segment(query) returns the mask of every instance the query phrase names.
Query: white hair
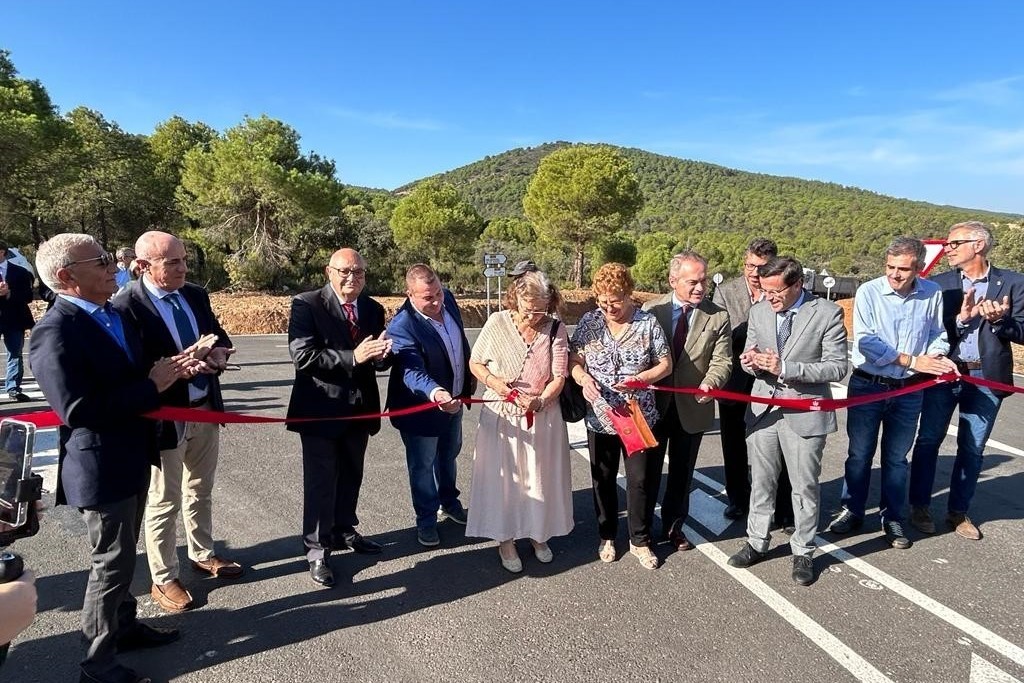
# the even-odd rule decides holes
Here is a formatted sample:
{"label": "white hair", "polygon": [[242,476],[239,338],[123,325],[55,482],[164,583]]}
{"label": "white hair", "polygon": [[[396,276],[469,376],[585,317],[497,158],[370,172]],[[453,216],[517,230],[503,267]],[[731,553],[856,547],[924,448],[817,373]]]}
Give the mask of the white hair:
{"label": "white hair", "polygon": [[35,264],[38,275],[44,284],[55,291],[61,291],[63,288],[57,276],[57,271],[71,264],[74,260],[72,252],[81,246],[92,245],[100,246],[94,237],[80,233],[63,233],[54,236],[39,246],[37,251]]}

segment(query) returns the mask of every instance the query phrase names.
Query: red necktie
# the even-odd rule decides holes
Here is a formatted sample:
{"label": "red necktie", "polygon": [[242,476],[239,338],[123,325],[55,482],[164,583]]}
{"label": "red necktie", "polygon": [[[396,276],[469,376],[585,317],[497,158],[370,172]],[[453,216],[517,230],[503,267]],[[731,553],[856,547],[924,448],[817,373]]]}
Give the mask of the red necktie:
{"label": "red necktie", "polygon": [[355,306],[351,303],[344,303],[343,306],[347,319],[350,325],[350,333],[354,342],[357,339],[359,332],[358,324],[356,319]]}
{"label": "red necktie", "polygon": [[673,341],[673,349],[674,357],[677,358],[681,355],[685,346],[688,330],[688,318],[690,307],[684,305],[674,330]]}

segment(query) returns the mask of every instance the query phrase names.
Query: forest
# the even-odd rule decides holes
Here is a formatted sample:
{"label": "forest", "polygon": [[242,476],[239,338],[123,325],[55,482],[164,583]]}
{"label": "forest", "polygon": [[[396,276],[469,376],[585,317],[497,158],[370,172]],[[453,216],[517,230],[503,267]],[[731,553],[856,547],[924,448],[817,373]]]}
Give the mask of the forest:
{"label": "forest", "polygon": [[178,234],[188,245],[193,280],[216,290],[296,291],[321,285],[327,256],[339,246],[355,246],[368,262],[368,286],[374,294],[399,293],[405,264],[431,262],[457,291],[482,291],[483,253],[501,251],[511,262],[530,257],[562,283],[586,282],[591,269],[612,259],[632,265],[639,287],[664,290],[669,257],[683,248],[696,249],[708,259],[710,272],[737,275],[746,243],[755,236],[768,236],[813,269],[866,279],[880,273],[883,244],[896,235],[943,237],[951,223],[976,218],[993,224],[999,243],[994,260],[1012,265],[1024,257],[1022,216],[910,201],[834,184],[751,173],[627,148],[559,142],[513,150],[391,190],[357,187],[339,182],[335,161],[302,149],[300,133],[285,122],[264,116],[247,116],[226,131],[173,115],[146,134],[128,133],[101,112],[78,106],[62,114],[52,102],[43,83],[19,75],[9,52],[0,50],[0,236],[31,259],[37,246],[54,234],[71,231],[91,233],[110,250],[133,243],[144,230],[158,228]]}

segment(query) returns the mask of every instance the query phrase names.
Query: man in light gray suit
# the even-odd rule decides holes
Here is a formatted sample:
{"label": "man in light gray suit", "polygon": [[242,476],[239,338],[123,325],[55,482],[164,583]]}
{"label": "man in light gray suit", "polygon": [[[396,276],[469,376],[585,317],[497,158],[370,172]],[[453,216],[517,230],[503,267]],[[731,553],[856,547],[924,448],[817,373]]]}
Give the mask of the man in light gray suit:
{"label": "man in light gray suit", "polygon": [[[746,347],[741,357],[742,369],[755,377],[752,396],[780,398],[831,398],[830,383],[840,381],[847,373],[847,338],[841,307],[803,291],[803,268],[794,258],[776,258],[759,268],[761,288],[766,298],[750,309]],[[834,411],[812,411],[775,407],[752,402],[746,416],[748,431],[747,441],[752,475],[752,489],[747,529],[748,541],[728,562],[734,567],[748,567],[766,558],[770,540],[770,525],[781,462],[785,460],[791,481],[795,528],[789,543],[794,557],[793,580],[807,586],[815,580],[812,556],[818,523],[819,479],[826,435],[838,430]]]}

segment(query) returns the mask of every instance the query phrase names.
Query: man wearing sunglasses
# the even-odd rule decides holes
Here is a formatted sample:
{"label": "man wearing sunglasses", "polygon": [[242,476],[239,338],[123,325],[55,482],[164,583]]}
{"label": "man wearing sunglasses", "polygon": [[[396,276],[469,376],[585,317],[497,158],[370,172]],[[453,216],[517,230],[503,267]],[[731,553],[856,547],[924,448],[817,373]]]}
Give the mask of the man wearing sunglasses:
{"label": "man wearing sunglasses", "polygon": [[196,375],[198,362],[183,354],[147,362],[137,330],[107,304],[116,287],[114,259],[90,235],[65,233],[54,236],[38,248],[36,266],[40,277],[57,295],[53,308],[35,327],[30,339],[30,365],[48,402],[61,419],[56,503],[77,507],[83,515],[90,547],[90,569],[81,618],[86,654],[81,663],[81,683],[142,683],[151,680],[120,664],[116,653],[162,645],[178,639],[178,631],[151,627],[136,620],[136,600],[130,589],[151,467],[160,463],[156,423],[143,415],[160,406],[160,395],[178,380]]}
{"label": "man wearing sunglasses", "polygon": [[[951,270],[934,277],[933,281],[942,288],[944,323],[951,345],[950,357],[962,375],[987,379],[1013,385],[1013,360],[1010,343],[1024,343],[1024,275],[991,265],[988,255],[994,244],[992,233],[985,223],[969,221],[952,226],[945,244],[945,254]],[[910,483],[911,524],[921,532],[930,534],[936,531],[929,507],[933,490],[938,454],[955,409],[959,410],[956,454],[950,479],[946,522],[959,536],[971,540],[981,540],[981,532],[967,515],[981,469],[984,451],[1002,401],[1010,393],[964,382],[949,382],[924,390],[920,427],[912,455]]]}

